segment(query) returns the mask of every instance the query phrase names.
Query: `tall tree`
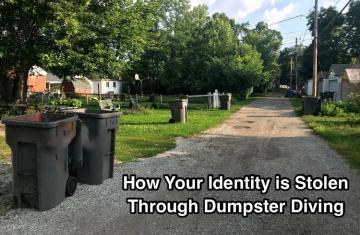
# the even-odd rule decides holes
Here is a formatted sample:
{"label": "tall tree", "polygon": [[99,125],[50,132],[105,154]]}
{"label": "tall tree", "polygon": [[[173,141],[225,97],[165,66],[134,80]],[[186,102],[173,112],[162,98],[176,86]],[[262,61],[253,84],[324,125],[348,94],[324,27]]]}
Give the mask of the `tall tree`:
{"label": "tall tree", "polygon": [[346,15],[346,37],[349,51],[350,51],[352,57],[355,58],[357,63],[360,63],[360,1],[356,0],[358,1],[353,1],[350,5],[349,10]]}
{"label": "tall tree", "polygon": [[259,22],[253,30],[249,30],[247,34],[244,38],[244,42],[251,45],[259,52],[264,63],[264,70],[267,74],[267,81],[262,85],[265,87],[269,85],[272,81],[277,79],[280,72],[280,68],[278,63],[278,59],[281,45],[282,41],[282,37],[280,32],[269,28],[264,22]]}
{"label": "tall tree", "polygon": [[[321,8],[319,15],[319,32],[318,61],[318,65],[319,71],[328,71],[332,64],[346,63],[350,63],[350,59],[346,45],[346,39],[345,34],[346,32],[344,27],[345,17],[338,12],[335,7],[331,6],[327,8]],[[303,70],[305,74],[302,75],[305,77],[311,78],[311,77],[308,71],[312,71],[312,63],[308,62],[312,60],[312,55],[311,50],[312,46],[310,45],[305,51],[303,59],[304,68]],[[314,23],[314,12],[311,12],[308,16],[308,27],[310,31],[313,31]]]}
{"label": "tall tree", "polygon": [[[295,68],[300,72],[302,69],[302,64],[300,58],[302,58],[304,52],[304,48],[298,44],[297,48],[296,46],[285,48],[280,52],[279,61],[280,66],[281,70],[280,77],[280,84],[290,85],[292,83],[293,87],[294,89],[295,85],[295,77],[296,73]],[[301,85],[303,80],[304,80],[303,77],[299,76],[298,79],[298,85]],[[293,58],[293,70],[291,74],[291,71],[291,58]],[[297,64],[295,67],[296,55],[299,59]],[[292,76],[292,82],[290,80]]]}
{"label": "tall tree", "polygon": [[[53,4],[57,1],[37,0],[32,1],[22,0],[3,0],[0,4],[0,73],[4,95],[3,98],[9,101],[22,98],[26,98],[27,90],[27,82],[28,72],[33,65],[39,63],[40,59],[40,54],[47,50],[47,35],[44,34],[44,29],[48,23],[54,19]],[[12,84],[12,92],[8,92],[11,88],[10,84]]]}
{"label": "tall tree", "polygon": [[119,77],[131,64],[140,59],[146,43],[149,29],[155,19],[156,1],[119,1],[115,0],[103,1],[93,1],[89,0],[79,1],[58,1],[54,6],[56,18],[54,22],[49,24],[47,33],[50,37],[51,46],[47,52],[42,54],[43,63],[49,70],[62,77],[95,74],[100,77]]}

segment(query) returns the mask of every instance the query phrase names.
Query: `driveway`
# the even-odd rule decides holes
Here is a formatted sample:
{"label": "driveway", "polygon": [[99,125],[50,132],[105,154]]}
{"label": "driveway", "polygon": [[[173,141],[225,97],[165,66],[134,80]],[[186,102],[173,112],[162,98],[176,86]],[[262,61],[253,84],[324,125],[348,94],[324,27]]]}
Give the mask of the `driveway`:
{"label": "driveway", "polygon": [[[232,116],[220,126],[188,139],[178,139],[176,149],[142,161],[117,165],[115,172],[115,179],[107,180],[102,186],[93,186],[81,185],[75,195],[54,209],[41,213],[27,209],[11,211],[0,223],[0,232],[11,233],[26,233],[121,234],[143,233],[148,234],[183,234],[200,233],[223,234],[233,233],[238,234],[312,234],[358,234],[360,230],[360,177],[356,170],[351,169],[345,160],[330,148],[326,142],[312,133],[305,125],[302,120],[296,117],[288,100],[280,97],[265,97],[257,100]],[[240,177],[251,174],[272,177],[278,173],[291,179],[298,174],[321,176],[326,173],[332,177],[347,177],[350,181],[350,191],[296,191],[292,189],[288,191],[275,191],[272,187],[266,196],[256,191],[167,191],[164,184],[159,191],[121,191],[121,174],[135,174],[142,177],[160,177],[164,174],[176,174],[183,177],[205,177],[210,174],[216,175],[222,174],[228,177]],[[251,214],[246,218],[239,215],[199,214],[180,218],[175,215],[129,215],[129,205],[125,203],[128,197],[141,197],[147,200],[186,200],[190,197],[201,202],[204,197],[220,200],[256,201],[265,199],[287,201],[293,197],[307,197],[315,201],[319,197],[334,201],[343,200],[346,204],[346,215],[338,219],[332,215],[308,214],[290,215],[288,211],[281,215]]]}

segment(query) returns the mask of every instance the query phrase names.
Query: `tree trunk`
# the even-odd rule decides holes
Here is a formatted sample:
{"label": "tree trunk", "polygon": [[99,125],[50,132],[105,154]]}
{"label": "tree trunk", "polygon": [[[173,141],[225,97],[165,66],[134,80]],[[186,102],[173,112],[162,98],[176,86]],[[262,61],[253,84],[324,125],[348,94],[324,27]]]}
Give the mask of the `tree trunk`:
{"label": "tree trunk", "polygon": [[30,70],[28,68],[28,70],[24,70],[26,71],[22,73],[22,89],[21,100],[24,104],[25,103],[27,99],[28,87],[27,83],[28,81],[28,72],[25,72]]}
{"label": "tree trunk", "polygon": [[16,70],[16,74],[14,78],[13,85],[12,94],[11,98],[12,97],[11,101],[15,102],[19,99],[21,98],[21,80],[19,75],[17,71]]}

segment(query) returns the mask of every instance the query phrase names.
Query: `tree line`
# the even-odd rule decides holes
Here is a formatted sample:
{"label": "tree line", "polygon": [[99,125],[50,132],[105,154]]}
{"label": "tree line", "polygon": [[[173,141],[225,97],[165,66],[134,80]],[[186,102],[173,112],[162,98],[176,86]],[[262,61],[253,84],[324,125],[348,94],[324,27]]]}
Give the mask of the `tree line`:
{"label": "tree line", "polygon": [[[328,72],[332,64],[337,64],[360,63],[360,1],[357,0],[350,3],[348,11],[344,14],[336,10],[336,8],[332,6],[325,8],[321,8],[319,14],[319,25],[318,70],[321,71]],[[291,75],[290,66],[291,57],[295,58],[296,52],[298,56],[298,62],[297,66],[299,72],[300,84],[304,81],[312,78],[313,60],[313,47],[311,43],[310,45],[304,47],[300,45],[286,48],[281,51],[279,58],[279,63],[281,66],[281,71],[280,80],[282,84],[290,84],[290,79]],[[313,32],[314,20],[314,12],[312,12],[307,17],[308,21],[307,25],[309,30]],[[293,73],[293,79],[295,76],[293,71]]]}
{"label": "tree line", "polygon": [[222,13],[210,15],[206,6],[202,5],[192,8],[188,0],[32,0],[2,0],[0,4],[0,91],[1,99],[8,102],[26,98],[28,72],[34,64],[62,78],[73,78],[78,75],[93,78],[121,78],[131,81],[136,72],[144,82],[144,90],[151,93],[187,94],[210,91],[216,89],[240,94],[245,96],[255,88],[261,90],[268,89],[279,76],[280,68],[278,60],[282,38],[279,32],[271,29],[262,21],[252,30],[247,23],[239,24]]}

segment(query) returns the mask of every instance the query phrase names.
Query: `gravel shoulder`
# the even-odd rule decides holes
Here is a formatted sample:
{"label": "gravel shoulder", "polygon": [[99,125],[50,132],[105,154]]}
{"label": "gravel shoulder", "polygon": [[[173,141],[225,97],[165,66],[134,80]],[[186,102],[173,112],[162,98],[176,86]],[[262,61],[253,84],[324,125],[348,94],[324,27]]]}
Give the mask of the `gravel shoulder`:
{"label": "gravel shoulder", "polygon": [[[42,213],[27,209],[17,209],[0,218],[0,233],[13,233],[48,234],[52,233],[71,234],[135,234],[139,233],[154,234],[189,234],[196,233],[226,234],[230,233],[243,234],[294,234],[316,234],[320,233],[337,234],[357,234],[360,230],[360,177],[358,171],[352,169],[343,158],[330,148],[326,142],[313,134],[300,118],[296,118],[288,99],[278,97],[264,97],[257,100],[239,111],[221,125],[191,138],[177,140],[177,147],[170,151],[142,161],[117,165],[114,179],[108,180],[101,186],[80,185],[74,196],[66,199],[60,206]],[[164,186],[159,191],[145,191],[137,192],[121,190],[121,174],[135,174],[142,177],[160,177],[164,174],[176,174],[183,177],[205,177],[209,174],[222,174],[228,177],[239,177],[255,173],[264,177],[272,177],[277,174],[291,178],[298,174],[321,176],[326,173],[333,177],[347,177],[350,181],[350,191],[307,191],[299,192],[292,189],[285,192],[274,191],[273,187],[265,197],[258,192],[240,191],[167,191]],[[328,200],[343,200],[346,204],[346,215],[340,219],[330,215],[291,215],[287,213],[280,215],[251,215],[246,218],[235,215],[191,215],[185,218],[180,218],[175,215],[130,215],[126,201],[128,197],[141,197],[147,200],[184,200],[191,198],[201,201],[205,196],[222,200],[257,201],[266,198],[273,200],[288,200],[292,197],[307,197],[311,199],[322,197]]]}

